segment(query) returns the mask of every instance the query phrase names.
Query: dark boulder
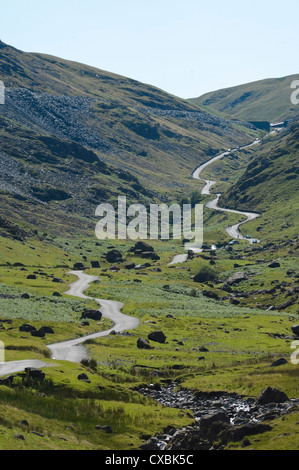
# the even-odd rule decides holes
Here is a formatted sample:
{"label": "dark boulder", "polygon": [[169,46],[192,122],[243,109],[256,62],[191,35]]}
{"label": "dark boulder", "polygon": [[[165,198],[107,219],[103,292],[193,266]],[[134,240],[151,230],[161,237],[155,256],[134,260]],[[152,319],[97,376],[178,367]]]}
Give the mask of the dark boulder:
{"label": "dark boulder", "polygon": [[200,421],[200,428],[201,430],[205,430],[209,428],[210,426],[216,422],[219,422],[230,423],[230,419],[228,415],[224,412],[219,412],[209,414],[202,417]]}
{"label": "dark boulder", "polygon": [[224,412],[218,412],[203,416],[200,421],[200,432],[201,436],[208,440],[209,442],[213,442],[217,437],[221,433],[225,431],[230,424],[230,417]]}
{"label": "dark boulder", "polygon": [[237,442],[241,441],[246,436],[251,436],[271,431],[272,427],[270,425],[262,423],[249,423],[244,425],[236,426],[230,426],[220,434],[222,444],[226,444],[230,442]]}
{"label": "dark boulder", "polygon": [[31,336],[40,338],[44,338],[45,337],[45,333],[44,331],[40,329],[41,330],[35,330],[31,331]]}
{"label": "dark boulder", "polygon": [[139,251],[142,253],[145,252],[154,252],[154,248],[150,245],[142,241],[138,241],[135,245],[134,250],[134,252]]}
{"label": "dark boulder", "polygon": [[88,374],[83,373],[79,375],[78,378],[79,381],[83,381],[87,383],[90,383],[90,381],[87,375]]}
{"label": "dark boulder", "polygon": [[280,267],[280,263],[278,261],[274,261],[268,264],[269,269],[270,268],[278,268]]}
{"label": "dark boulder", "polygon": [[295,336],[299,337],[299,325],[295,324],[297,325],[294,325],[291,327],[292,331]]}
{"label": "dark boulder", "polygon": [[21,295],[21,298],[24,299],[29,299],[30,298],[29,294],[25,293]]}
{"label": "dark boulder", "polygon": [[203,296],[216,300],[219,300],[219,297],[215,292],[207,290],[203,290],[202,293]]}
{"label": "dark boulder", "polygon": [[159,330],[160,331],[155,331],[149,334],[148,337],[149,340],[163,344],[166,340],[166,337],[163,332]]}
{"label": "dark boulder", "polygon": [[100,264],[99,261],[93,260],[95,261],[91,261],[91,266],[93,269],[97,269],[100,268]]}
{"label": "dark boulder", "polygon": [[46,334],[54,334],[54,330],[50,327],[46,326],[42,326],[44,327],[41,327],[39,331],[41,331],[45,333]]}
{"label": "dark boulder", "polygon": [[88,319],[96,321],[100,321],[102,318],[102,313],[98,310],[84,310],[82,314],[81,319]]}
{"label": "dark boulder", "polygon": [[257,404],[260,405],[264,405],[272,403],[283,403],[287,401],[289,401],[289,399],[285,393],[275,388],[268,387],[267,389],[263,390],[257,399]]}
{"label": "dark boulder", "polygon": [[140,349],[148,349],[146,350],[152,349],[152,348],[149,343],[147,339],[143,338],[139,338],[137,342],[137,347]]}
{"label": "dark boulder", "polygon": [[36,331],[36,328],[35,327],[28,324],[24,324],[20,326],[19,329],[20,332],[26,332],[31,333],[32,331]]}
{"label": "dark boulder", "polygon": [[288,364],[288,362],[285,358],[281,358],[275,361],[271,364],[271,367],[276,367]]}
{"label": "dark boulder", "polygon": [[106,255],[106,260],[110,263],[122,262],[123,261],[121,252],[117,250],[110,250]]}
{"label": "dark boulder", "polygon": [[77,270],[81,270],[85,269],[85,267],[83,263],[79,262],[74,264],[74,269]]}
{"label": "dark boulder", "polygon": [[27,279],[30,280],[36,280],[37,278],[37,276],[33,274],[31,274],[27,276]]}
{"label": "dark boulder", "polygon": [[32,368],[25,368],[26,378],[29,378],[38,381],[44,381],[45,377],[45,373],[40,369]]}
{"label": "dark boulder", "polygon": [[134,264],[136,263],[129,263],[125,265],[125,269],[130,270],[134,269],[136,265]]}

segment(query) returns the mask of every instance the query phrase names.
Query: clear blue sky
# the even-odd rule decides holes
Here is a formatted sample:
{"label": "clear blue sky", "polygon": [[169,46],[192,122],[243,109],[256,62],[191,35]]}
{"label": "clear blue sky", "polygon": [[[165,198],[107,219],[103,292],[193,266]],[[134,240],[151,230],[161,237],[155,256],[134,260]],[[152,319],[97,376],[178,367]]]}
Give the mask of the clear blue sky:
{"label": "clear blue sky", "polygon": [[298,73],[299,33],[299,0],[146,0],[9,0],[1,4],[1,25],[0,40],[28,52],[42,52],[88,64],[156,86],[183,98],[196,97],[213,90],[266,78],[279,77]]}

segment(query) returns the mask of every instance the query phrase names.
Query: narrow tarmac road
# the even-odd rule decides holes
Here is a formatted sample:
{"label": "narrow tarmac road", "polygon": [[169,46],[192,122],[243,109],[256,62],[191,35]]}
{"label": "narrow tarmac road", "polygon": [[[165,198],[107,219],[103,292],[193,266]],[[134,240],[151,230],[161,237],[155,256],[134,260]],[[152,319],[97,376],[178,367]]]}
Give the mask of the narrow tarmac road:
{"label": "narrow tarmac road", "polygon": [[[103,331],[86,336],[58,343],[47,345],[51,352],[51,356],[53,360],[62,360],[80,363],[82,359],[88,358],[87,352],[83,344],[89,339],[95,339],[101,337],[108,336],[113,330],[117,333],[137,328],[141,322],[138,319],[124,314],[121,311],[123,304],[119,302],[102,299],[94,299],[101,306],[100,310],[104,318],[111,320],[115,324],[109,330]],[[16,361],[0,363],[0,377],[20,372],[30,367],[35,368],[50,367],[53,365],[39,360],[24,360],[20,361]],[[72,271],[69,273],[78,277],[78,280],[72,284],[66,294],[84,299],[93,299],[84,294],[84,291],[88,289],[90,283],[98,279],[97,277],[88,275],[81,271]]]}

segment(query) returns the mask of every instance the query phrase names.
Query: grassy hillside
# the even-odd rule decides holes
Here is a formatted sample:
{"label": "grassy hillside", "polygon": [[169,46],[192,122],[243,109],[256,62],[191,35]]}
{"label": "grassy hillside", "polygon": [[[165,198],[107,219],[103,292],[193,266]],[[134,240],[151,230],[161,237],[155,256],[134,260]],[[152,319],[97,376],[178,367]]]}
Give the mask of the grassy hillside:
{"label": "grassy hillside", "polygon": [[276,122],[288,119],[299,114],[298,106],[292,104],[290,99],[292,93],[291,84],[294,80],[298,80],[299,75],[286,76],[288,77],[268,79],[237,86],[208,93],[200,97],[188,100],[191,103],[200,106],[206,106],[213,110],[219,111],[227,114],[234,118],[246,121],[265,121]]}
{"label": "grassy hillside", "polygon": [[252,159],[247,168],[237,183],[224,193],[220,200],[220,204],[228,207],[252,210],[262,213],[262,217],[249,225],[268,238],[282,239],[287,236],[294,237],[298,231],[298,193],[299,152],[298,141],[299,135],[298,120],[297,118],[290,127],[276,137],[267,139],[260,147],[256,149]]}

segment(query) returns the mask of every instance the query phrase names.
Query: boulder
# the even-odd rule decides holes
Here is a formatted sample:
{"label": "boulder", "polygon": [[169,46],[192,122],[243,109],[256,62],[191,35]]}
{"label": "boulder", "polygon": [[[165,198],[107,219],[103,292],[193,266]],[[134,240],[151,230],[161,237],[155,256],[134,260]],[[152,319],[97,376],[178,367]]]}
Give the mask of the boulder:
{"label": "boulder", "polygon": [[289,400],[289,399],[285,393],[275,388],[268,387],[267,389],[263,390],[257,399],[257,404],[260,405],[264,405],[272,403],[283,403]]}
{"label": "boulder", "polygon": [[29,294],[25,293],[21,295],[21,298],[24,299],[29,299],[30,298]]}
{"label": "boulder", "polygon": [[45,337],[45,333],[44,331],[40,329],[41,330],[35,330],[31,331],[31,336],[36,337],[43,338]]}
{"label": "boulder", "polygon": [[106,260],[110,263],[122,262],[122,255],[120,251],[116,250],[110,250],[106,255]]}
{"label": "boulder", "polygon": [[135,267],[135,263],[129,263],[125,265],[125,269],[130,270],[134,269]]}
{"label": "boulder", "polygon": [[134,252],[141,250],[139,251],[143,252],[154,252],[154,248],[150,245],[143,241],[139,241],[135,244],[134,248]]}
{"label": "boulder", "polygon": [[230,278],[226,281],[226,284],[230,286],[236,284],[237,284],[248,279],[248,277],[242,272],[237,272]]}
{"label": "boulder", "polygon": [[283,310],[287,308],[295,303],[297,299],[297,297],[292,297],[292,298],[285,302],[281,304],[276,307],[278,311],[279,310]]}
{"label": "boulder", "polygon": [[271,431],[273,429],[270,425],[262,423],[249,423],[244,425],[236,426],[228,426],[226,430],[223,431],[220,435],[221,440],[222,444],[226,444],[230,442],[238,442],[242,440],[246,436],[251,436]]}
{"label": "boulder", "polygon": [[31,333],[32,331],[36,331],[36,328],[35,327],[28,324],[24,324],[20,326],[19,329],[20,332],[26,332]]}
{"label": "boulder", "polygon": [[78,376],[78,380],[83,381],[89,383],[90,383],[89,376],[88,378],[87,374],[83,373]]}
{"label": "boulder", "polygon": [[143,338],[139,338],[137,342],[137,347],[140,349],[152,349],[152,348],[149,343],[147,339]]}
{"label": "boulder", "polygon": [[159,330],[160,331],[155,331],[149,334],[148,337],[149,340],[163,344],[165,343],[166,339],[166,337],[163,332]]}
{"label": "boulder", "polygon": [[213,424],[216,422],[223,422],[228,424],[230,423],[230,419],[228,415],[224,412],[217,412],[215,413],[209,414],[202,417],[200,421],[200,430],[204,430],[208,428]]}
{"label": "boulder", "polygon": [[95,261],[91,261],[91,267],[95,269],[100,268],[100,264],[99,261],[93,260]]}
{"label": "boulder", "polygon": [[274,261],[268,264],[269,269],[270,268],[278,268],[280,267],[280,263],[278,261]]}
{"label": "boulder", "polygon": [[32,368],[25,368],[26,377],[35,380],[40,381],[44,381],[45,377],[45,373],[40,369]]}
{"label": "boulder", "polygon": [[85,267],[83,263],[77,262],[79,263],[75,263],[74,265],[74,269],[77,270],[81,270],[85,269]]}
{"label": "boulder", "polygon": [[37,278],[37,276],[33,274],[31,274],[27,276],[27,279],[30,280],[36,280]]}
{"label": "boulder", "polygon": [[281,358],[275,361],[271,364],[271,367],[277,367],[283,365],[288,364],[288,362],[285,358]]}
{"label": "boulder", "polygon": [[48,326],[45,326],[41,327],[39,331],[41,331],[45,333],[46,334],[54,334],[54,330],[50,327]]}
{"label": "boulder", "polygon": [[213,291],[203,290],[202,293],[203,296],[216,300],[219,300],[219,296],[214,292]]}
{"label": "boulder", "polygon": [[230,417],[224,412],[214,412],[216,413],[209,414],[202,417],[200,421],[200,434],[206,438],[211,442],[215,440],[219,434],[225,431],[230,424]]}
{"label": "boulder", "polygon": [[291,327],[292,331],[294,334],[294,335],[299,337],[299,325],[297,324],[295,325],[294,325]]}
{"label": "boulder", "polygon": [[81,319],[89,319],[97,321],[100,321],[102,318],[102,313],[98,310],[84,310],[82,314]]}

